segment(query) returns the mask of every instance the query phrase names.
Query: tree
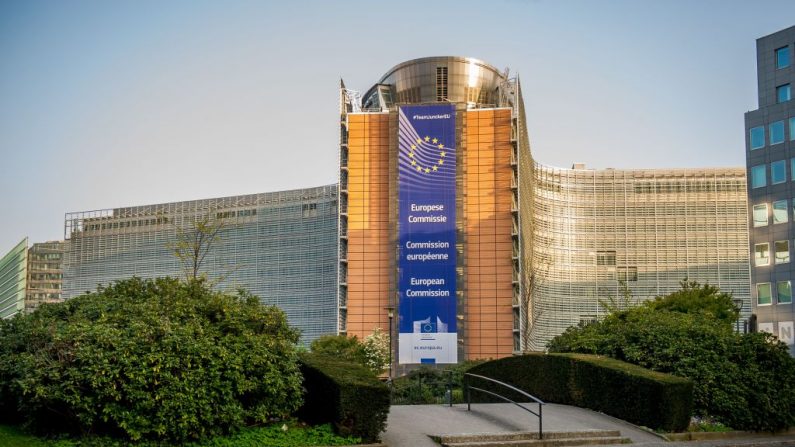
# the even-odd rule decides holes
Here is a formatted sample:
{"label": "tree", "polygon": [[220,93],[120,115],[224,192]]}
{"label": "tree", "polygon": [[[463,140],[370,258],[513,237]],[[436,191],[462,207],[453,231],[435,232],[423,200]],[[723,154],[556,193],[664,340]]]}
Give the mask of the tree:
{"label": "tree", "polygon": [[548,347],[551,352],[574,352],[605,355],[654,370],[689,378],[694,381],[694,410],[696,415],[712,417],[728,426],[742,430],[776,430],[795,425],[795,359],[789,356],[787,346],[767,334],[735,334],[730,326],[731,310],[735,309],[729,298],[715,287],[683,282],[681,290],[629,310],[614,312],[600,322],[571,328],[550,342]]}
{"label": "tree", "polygon": [[373,333],[365,337],[364,341],[360,341],[357,336],[348,337],[343,335],[325,335],[313,341],[310,345],[311,352],[341,359],[358,364],[365,367],[376,375],[383,373],[389,367],[389,339],[379,327]]}
{"label": "tree", "polygon": [[369,369],[377,374],[381,374],[389,368],[390,355],[389,336],[380,328],[376,328],[373,333],[364,338],[363,345],[367,366]]}
{"label": "tree", "polygon": [[658,296],[652,301],[648,302],[647,306],[651,309],[685,313],[699,313],[730,325],[734,323],[739,317],[739,309],[733,302],[731,293],[722,292],[717,287],[707,284],[702,285],[695,281],[689,281],[685,279],[680,283],[681,289],[666,296]]}
{"label": "tree", "polygon": [[258,298],[242,291],[235,294],[212,291],[202,279],[186,282],[168,278],[152,280],[133,278],[61,303],[44,305],[34,313],[0,321],[0,402],[5,416],[19,416],[30,429],[40,432],[110,435],[131,440],[163,440],[178,443],[226,433],[251,423],[263,423],[288,416],[300,406],[302,389],[296,349],[299,334],[288,326],[284,313],[276,307],[263,305]]}
{"label": "tree", "polygon": [[[212,218],[208,215],[196,218],[186,226],[175,226],[175,238],[173,242],[169,242],[167,246],[178,260],[180,261],[184,276],[187,281],[198,279],[201,275],[201,270],[207,256],[221,240],[221,233],[226,227],[225,221],[221,218]],[[220,282],[224,280],[225,274],[218,278],[214,282]]]}

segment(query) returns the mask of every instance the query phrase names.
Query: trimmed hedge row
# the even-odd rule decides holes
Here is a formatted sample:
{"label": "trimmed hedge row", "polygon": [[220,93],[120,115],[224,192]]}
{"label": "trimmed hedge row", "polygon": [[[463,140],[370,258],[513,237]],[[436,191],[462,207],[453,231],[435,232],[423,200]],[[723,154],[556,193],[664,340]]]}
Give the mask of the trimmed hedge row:
{"label": "trimmed hedge row", "polygon": [[327,356],[309,353],[302,353],[299,361],[306,392],[303,405],[298,412],[298,417],[311,424],[332,423],[340,435],[361,437],[364,442],[376,442],[385,427],[390,404],[390,395],[388,387],[371,372],[362,366]]}
{"label": "trimmed hedge row", "polygon": [[[693,384],[690,380],[645,369],[641,367],[606,357],[582,354],[547,354],[535,353],[494,360],[474,367],[467,372],[485,376],[513,385],[546,402],[579,406],[602,412],[636,424],[667,431],[681,431],[687,428],[691,417],[693,397]],[[477,378],[466,377],[473,386],[506,395],[506,389]],[[472,399],[481,402],[491,402],[496,401],[483,393],[472,391]],[[527,400],[517,395],[507,395],[514,400]]]}

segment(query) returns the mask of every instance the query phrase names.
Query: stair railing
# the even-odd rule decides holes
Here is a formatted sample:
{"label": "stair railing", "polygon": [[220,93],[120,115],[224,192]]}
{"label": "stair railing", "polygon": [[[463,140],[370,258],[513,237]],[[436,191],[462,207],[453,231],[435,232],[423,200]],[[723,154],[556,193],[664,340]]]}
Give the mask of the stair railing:
{"label": "stair railing", "polygon": [[485,376],[469,373],[465,373],[464,378],[471,377],[488,381],[508,389],[530,399],[538,404],[538,413],[520,403],[500,394],[485,389],[471,386],[468,379],[463,382],[466,389],[467,410],[471,412],[471,390],[482,392],[511,403],[528,412],[538,417],[539,421],[538,431],[539,439],[543,439],[543,414],[542,410],[545,403],[541,400],[511,385]]}

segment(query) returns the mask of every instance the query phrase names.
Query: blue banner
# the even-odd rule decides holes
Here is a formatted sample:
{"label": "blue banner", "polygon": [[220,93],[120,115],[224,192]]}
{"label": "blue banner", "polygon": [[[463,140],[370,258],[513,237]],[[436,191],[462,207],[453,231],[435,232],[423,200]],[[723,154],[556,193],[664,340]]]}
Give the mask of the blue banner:
{"label": "blue banner", "polygon": [[456,167],[455,110],[452,104],[405,106],[399,108],[398,153],[399,225],[399,364],[423,363],[457,363],[456,302]]}

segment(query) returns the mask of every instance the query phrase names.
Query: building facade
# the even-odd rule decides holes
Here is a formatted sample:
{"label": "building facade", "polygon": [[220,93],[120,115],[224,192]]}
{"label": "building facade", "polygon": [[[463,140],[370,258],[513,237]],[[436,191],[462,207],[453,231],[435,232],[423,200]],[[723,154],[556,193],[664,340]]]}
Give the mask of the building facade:
{"label": "building facade", "polygon": [[496,358],[531,350],[543,350],[547,342],[570,326],[600,317],[599,300],[618,295],[624,283],[637,302],[676,290],[684,278],[721,286],[741,302],[745,320],[750,314],[745,182],[744,169],[613,170],[559,169],[533,161],[519,80],[477,59],[457,57],[431,57],[404,62],[391,69],[363,95],[341,85],[339,326],[342,333],[364,337],[378,328],[389,329],[398,364],[443,363],[480,358]]}
{"label": "building facade", "polygon": [[602,304],[614,297],[622,306],[626,291],[631,294],[632,304],[676,291],[684,278],[717,286],[742,302],[740,327],[744,330],[751,311],[750,301],[745,188],[746,180],[744,168],[707,169],[605,170],[562,169],[536,164],[534,187],[535,210],[533,271],[536,279],[530,297],[528,350],[543,350],[548,341],[569,327],[604,316],[606,310]]}
{"label": "building facade", "polygon": [[32,312],[43,303],[53,303],[62,301],[61,295],[63,242],[55,241],[33,244],[29,249],[27,237],[20,242],[0,261],[0,318],[9,318],[21,312]]}
{"label": "building facade", "polygon": [[792,222],[795,218],[795,138],[795,103],[792,99],[792,87],[795,83],[794,51],[795,47],[795,26],[757,40],[758,109],[745,113],[746,151],[750,240],[749,245],[753,258],[751,270],[753,302],[758,330],[773,333],[790,346],[790,352],[795,356],[795,315],[792,298],[792,282],[795,275],[795,267],[791,261],[795,229]]}
{"label": "building facade", "polygon": [[113,281],[132,277],[151,278],[163,276],[185,277],[187,267],[174,253],[175,242],[195,229],[195,222],[213,222],[219,230],[217,240],[209,248],[199,271],[225,290],[236,290],[242,287],[260,298],[264,303],[278,306],[285,312],[291,325],[301,330],[303,343],[308,343],[321,335],[337,333],[337,189],[335,185],[313,188],[201,200],[72,213],[66,214],[63,294],[66,299],[96,289],[98,285],[108,285]]}
{"label": "building facade", "polygon": [[63,272],[62,265],[64,250],[64,241],[50,241],[41,243],[35,243],[28,249],[27,258],[27,273],[25,307],[25,312],[31,312],[44,303],[56,303],[62,301],[62,284]]}
{"label": "building facade", "polygon": [[0,260],[0,318],[9,318],[23,311],[25,307],[25,301],[27,274],[27,251],[28,239],[24,238]]}

